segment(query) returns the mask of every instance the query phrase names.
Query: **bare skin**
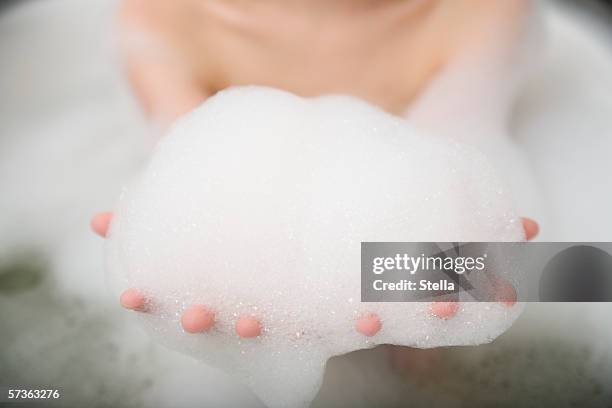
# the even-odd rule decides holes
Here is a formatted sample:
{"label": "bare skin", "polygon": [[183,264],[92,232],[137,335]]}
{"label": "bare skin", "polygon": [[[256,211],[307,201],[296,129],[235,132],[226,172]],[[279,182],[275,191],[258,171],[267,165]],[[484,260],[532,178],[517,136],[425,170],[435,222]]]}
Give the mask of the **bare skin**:
{"label": "bare skin", "polygon": [[[151,119],[165,127],[179,116],[191,110],[217,91],[233,85],[265,85],[283,89],[305,96],[340,93],[358,96],[395,114],[401,114],[419,95],[432,79],[453,57],[485,35],[490,25],[508,26],[526,10],[529,0],[260,0],[124,0],[119,11],[118,26],[127,75],[140,102]],[[192,305],[181,318],[183,329],[189,333],[203,333],[215,324],[214,312],[204,305]],[[262,323],[252,316],[242,316],[234,323],[237,335],[246,338],[260,336]],[[130,310],[146,312],[147,298],[136,288],[128,288],[121,297],[121,305]],[[375,336],[382,328],[382,323],[374,312],[356,319],[355,330],[365,336]],[[455,302],[436,302],[431,305],[430,314],[442,319],[452,318],[459,310]],[[100,213],[92,219],[92,229],[101,236],[106,236],[112,213]],[[527,239],[532,239],[539,230],[536,222],[525,217],[523,224]],[[502,302],[511,308],[514,302]]]}
{"label": "bare skin", "polygon": [[343,93],[358,96],[393,113],[401,114],[427,85],[434,75],[465,47],[489,35],[490,24],[505,26],[528,9],[528,0],[500,1],[496,0],[277,0],[125,0],[119,12],[119,32],[124,51],[126,70],[136,93],[145,109],[154,120],[166,124],[193,108],[215,92],[233,85],[267,85],[305,96],[333,93]]}

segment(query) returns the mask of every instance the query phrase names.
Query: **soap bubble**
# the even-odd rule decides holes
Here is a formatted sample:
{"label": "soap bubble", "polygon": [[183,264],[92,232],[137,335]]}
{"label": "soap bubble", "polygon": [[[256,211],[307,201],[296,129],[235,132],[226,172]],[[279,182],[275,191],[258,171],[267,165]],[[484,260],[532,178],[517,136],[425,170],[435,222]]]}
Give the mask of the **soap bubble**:
{"label": "soap bubble", "polygon": [[[122,193],[109,233],[106,268],[117,295],[127,288],[138,288],[150,301],[145,312],[136,316],[149,333],[164,344],[242,378],[269,407],[307,406],[318,391],[328,357],[385,343],[425,348],[489,342],[507,329],[520,313],[520,306],[510,307],[494,303],[462,303],[452,319],[440,319],[433,316],[427,303],[360,303],[360,243],[364,241],[524,241],[521,224],[502,185],[483,156],[472,149],[445,139],[417,133],[407,122],[349,96],[328,96],[306,99],[281,91],[259,87],[243,87],[222,91],[177,122],[160,144],[140,178]],[[204,333],[187,333],[181,327],[181,315],[193,305],[202,304],[214,312],[214,326]],[[236,335],[235,323],[242,316],[251,316],[261,322],[261,335],[247,339]],[[374,313],[382,322],[356,331],[356,319]]]}

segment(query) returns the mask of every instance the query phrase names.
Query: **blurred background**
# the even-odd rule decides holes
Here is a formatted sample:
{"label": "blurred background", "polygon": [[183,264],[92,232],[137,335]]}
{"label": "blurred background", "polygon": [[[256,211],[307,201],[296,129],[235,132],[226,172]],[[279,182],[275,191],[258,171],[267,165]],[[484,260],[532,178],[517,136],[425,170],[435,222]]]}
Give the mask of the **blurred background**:
{"label": "blurred background", "polygon": [[[0,2],[0,385],[25,385],[63,387],[63,399],[56,406],[125,407],[182,406],[222,407],[261,406],[247,389],[221,372],[152,343],[107,294],[103,268],[103,241],[89,232],[89,219],[93,213],[111,208],[122,187],[145,161],[153,143],[149,128],[120,70],[112,35],[115,0],[26,0]],[[490,345],[440,349],[432,361],[446,361],[416,373],[388,366],[385,348],[357,352],[330,360],[322,390],[312,406],[443,406],[462,407],[499,406],[612,407],[612,304],[530,304],[513,328]],[[552,221],[543,228],[541,239],[560,241],[610,241],[612,237],[612,184],[608,178],[612,171],[612,1],[565,0],[546,3],[546,20],[550,32],[548,61],[525,86],[515,114],[514,130],[521,147],[527,153],[546,200]]]}

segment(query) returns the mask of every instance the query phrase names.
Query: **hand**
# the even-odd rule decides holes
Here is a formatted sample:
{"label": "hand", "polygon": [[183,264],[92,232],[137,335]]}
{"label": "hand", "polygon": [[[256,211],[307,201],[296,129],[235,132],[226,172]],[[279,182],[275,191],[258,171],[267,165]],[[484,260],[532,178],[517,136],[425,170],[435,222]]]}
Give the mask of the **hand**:
{"label": "hand", "polygon": [[[191,333],[205,332],[215,324],[214,312],[204,305],[193,305],[182,314],[181,323],[185,331]],[[127,288],[120,297],[120,304],[127,309],[140,312],[148,312],[148,306],[153,300],[148,298],[143,292],[136,288]],[[355,322],[355,330],[367,337],[374,336],[382,327],[382,322],[376,313],[370,313],[360,316]],[[242,337],[257,337],[261,332],[262,326],[260,321],[252,317],[245,316],[238,319],[235,326],[236,334]],[[450,319],[458,313],[460,303],[456,301],[447,301],[443,302],[431,302],[429,308],[429,312],[432,316],[442,319]],[[499,279],[495,287],[496,294],[501,296],[498,302],[508,307],[514,306],[517,297],[515,288],[503,279]],[[99,236],[106,237],[113,213],[106,212],[96,215],[91,222],[91,227]],[[534,238],[539,228],[537,222],[523,217],[522,221],[526,237],[529,240]]]}

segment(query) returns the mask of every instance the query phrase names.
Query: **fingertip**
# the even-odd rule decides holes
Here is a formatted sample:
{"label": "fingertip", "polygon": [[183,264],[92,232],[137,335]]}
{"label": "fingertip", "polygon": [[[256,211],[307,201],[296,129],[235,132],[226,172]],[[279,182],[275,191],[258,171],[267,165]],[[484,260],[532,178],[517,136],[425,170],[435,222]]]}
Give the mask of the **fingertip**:
{"label": "fingertip", "polygon": [[129,288],[122,293],[120,297],[120,302],[121,306],[128,310],[141,311],[145,311],[145,307],[146,299],[143,293],[137,289],[133,288]]}
{"label": "fingertip", "polygon": [[260,321],[254,317],[248,316],[244,316],[239,318],[236,324],[235,328],[237,335],[243,338],[251,338],[259,336],[261,333],[262,327]]}
{"label": "fingertip", "polygon": [[539,232],[539,224],[534,220],[529,218],[523,217],[522,220],[523,227],[525,232],[525,235],[527,240],[531,240],[536,237]]}
{"label": "fingertip", "polygon": [[516,290],[514,286],[508,281],[502,278],[497,278],[494,282],[495,298],[498,302],[508,307],[512,307],[517,303],[518,295]]}
{"label": "fingertip", "polygon": [[103,238],[107,236],[109,226],[112,219],[112,212],[103,212],[97,214],[91,219],[90,224],[91,228],[95,233]]}
{"label": "fingertip", "polygon": [[459,302],[432,302],[430,305],[430,311],[432,315],[441,319],[447,319],[451,318],[456,315],[459,309]]}
{"label": "fingertip", "polygon": [[213,312],[204,305],[193,305],[184,312],[181,318],[181,324],[184,330],[189,333],[200,333],[209,330],[215,324],[215,316]]}
{"label": "fingertip", "polygon": [[357,319],[355,327],[358,332],[368,337],[372,337],[378,333],[382,327],[382,324],[378,315],[372,313],[364,315]]}

